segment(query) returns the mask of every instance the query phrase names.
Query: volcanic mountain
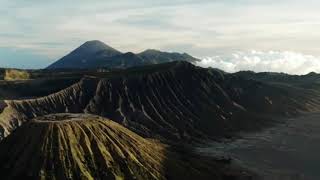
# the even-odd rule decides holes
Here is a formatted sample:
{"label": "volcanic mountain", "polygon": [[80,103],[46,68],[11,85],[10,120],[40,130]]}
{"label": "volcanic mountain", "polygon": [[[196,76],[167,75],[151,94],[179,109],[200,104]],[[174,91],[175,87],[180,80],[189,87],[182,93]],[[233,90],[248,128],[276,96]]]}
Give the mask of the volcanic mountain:
{"label": "volcanic mountain", "polygon": [[181,61],[194,62],[199,60],[185,53],[182,54],[178,53],[173,53],[163,52],[156,50],[147,50],[138,54],[135,54],[131,52],[123,53],[120,52],[98,40],[86,42],[78,48],[62,58],[46,68],[49,69],[86,69],[109,68],[125,68],[139,66],[169,62],[177,61]]}
{"label": "volcanic mountain", "polygon": [[[167,63],[104,71],[94,69],[86,70],[59,70],[53,69],[26,71],[31,78],[30,80],[8,81],[0,81],[0,94],[2,101],[0,101],[0,163],[0,171],[1,179],[238,179],[253,179],[252,173],[232,167],[228,159],[219,160],[194,154],[185,144],[199,143],[208,140],[233,137],[239,132],[257,131],[279,122],[273,119],[286,116],[294,116],[303,112],[320,112],[320,93],[312,82],[318,78],[317,73],[299,77],[285,76],[274,74],[236,73],[232,74],[214,69],[201,68],[184,61]],[[127,63],[123,56],[139,62],[143,58],[132,53],[113,55],[122,63]]]}
{"label": "volcanic mountain", "polygon": [[5,105],[0,116],[0,137],[4,138],[23,123],[40,116],[58,113],[89,113],[112,119],[144,137],[150,137],[165,140],[178,140],[185,141],[224,136],[229,136],[241,130],[257,130],[272,123],[272,117],[281,115],[290,116],[303,111],[319,111],[320,95],[314,91],[302,89],[297,89],[274,86],[253,80],[246,80],[232,74],[226,74],[198,67],[186,62],[175,62],[113,71],[99,75],[85,77],[73,85],[56,93],[39,98],[20,100],[5,101]]}
{"label": "volcanic mountain", "polygon": [[116,123],[110,120],[102,118],[98,116],[79,114],[50,114],[52,115],[37,118],[25,124],[18,129],[11,135],[0,143],[0,169],[1,179],[107,179],[199,179],[215,179],[219,180],[231,178],[234,179],[252,179],[248,172],[237,170],[228,166],[228,164],[220,163],[211,158],[205,158],[193,155],[185,150],[185,154],[180,154],[175,150],[169,146],[154,140],[145,139]]}
{"label": "volcanic mountain", "polygon": [[95,66],[96,60],[96,59],[101,58],[106,58],[122,54],[122,53],[116,50],[102,42],[101,41],[93,40],[94,41],[90,41],[86,42],[76,49],[56,62],[52,64],[47,68],[50,69],[56,69],[71,68],[69,69],[75,68],[86,69],[84,68]]}

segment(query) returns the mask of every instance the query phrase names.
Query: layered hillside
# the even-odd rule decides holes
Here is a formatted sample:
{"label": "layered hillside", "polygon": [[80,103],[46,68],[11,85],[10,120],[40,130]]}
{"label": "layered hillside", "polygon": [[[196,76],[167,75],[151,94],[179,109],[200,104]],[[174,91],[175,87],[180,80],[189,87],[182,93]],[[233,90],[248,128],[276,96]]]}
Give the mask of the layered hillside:
{"label": "layered hillside", "polygon": [[163,52],[155,50],[147,50],[137,54],[131,53],[133,52],[122,53],[107,45],[100,41],[94,40],[96,41],[89,41],[85,43],[67,55],[53,63],[53,64],[47,67],[47,69],[94,69],[101,68],[118,69],[116,68],[122,69],[126,68],[153,64],[157,64],[176,61],[180,61],[195,62],[199,60],[185,53],[182,54],[178,53],[173,53]]}
{"label": "layered hillside", "polygon": [[118,71],[114,71],[94,77],[86,77],[79,82],[57,93],[45,97],[26,100],[6,101],[6,106],[0,115],[1,139],[6,136],[23,123],[35,117],[56,113],[88,113],[110,118],[142,136],[168,140],[180,140],[185,141],[229,136],[236,132],[243,130],[257,130],[273,123],[272,117],[280,115],[294,115],[303,111],[319,111],[319,93],[280,88],[252,80],[246,80],[233,75],[225,74],[219,72],[215,73],[202,68],[196,67],[189,63],[183,62],[174,62],[158,65],[141,67]]}
{"label": "layered hillside", "polygon": [[231,179],[253,179],[254,176],[243,170],[231,168],[228,164],[215,161],[214,159],[197,156],[186,151],[182,154],[166,145],[154,140],[147,140],[114,122],[97,116],[80,114],[52,114],[52,115],[34,119],[19,128],[7,138],[0,143],[0,169],[1,179],[111,179],[144,179],[148,180],[153,179]]}

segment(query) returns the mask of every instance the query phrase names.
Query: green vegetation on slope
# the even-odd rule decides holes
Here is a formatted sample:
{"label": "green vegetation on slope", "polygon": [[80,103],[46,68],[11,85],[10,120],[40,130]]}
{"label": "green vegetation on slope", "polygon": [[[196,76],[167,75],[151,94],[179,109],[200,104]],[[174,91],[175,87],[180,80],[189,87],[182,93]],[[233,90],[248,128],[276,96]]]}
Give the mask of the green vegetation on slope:
{"label": "green vegetation on slope", "polygon": [[30,74],[26,71],[22,70],[10,69],[6,69],[5,71],[4,80],[25,80],[30,79]]}
{"label": "green vegetation on slope", "polygon": [[38,118],[23,125],[0,143],[0,171],[1,179],[23,179],[27,178],[36,179],[144,179],[198,179],[220,179],[240,177],[251,177],[246,173],[241,175],[239,170],[232,169],[227,164],[219,163],[213,159],[199,157],[187,152],[183,154],[179,153],[168,146],[157,141],[145,139],[116,123],[112,121],[91,115],[71,114],[57,114]]}

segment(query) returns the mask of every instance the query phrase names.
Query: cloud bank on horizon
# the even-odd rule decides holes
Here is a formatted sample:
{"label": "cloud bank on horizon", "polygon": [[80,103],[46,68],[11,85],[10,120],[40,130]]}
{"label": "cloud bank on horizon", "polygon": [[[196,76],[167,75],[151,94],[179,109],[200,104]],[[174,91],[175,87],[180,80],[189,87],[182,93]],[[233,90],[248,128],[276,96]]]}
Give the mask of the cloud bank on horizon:
{"label": "cloud bank on horizon", "polygon": [[252,51],[248,51],[236,52],[230,55],[223,55],[204,58],[199,62],[195,64],[198,66],[218,68],[227,72],[235,72],[249,70],[257,72],[282,72],[290,74],[303,75],[312,72],[320,72],[320,57],[316,57],[311,55],[307,55],[299,53],[287,51],[267,51],[267,52],[251,50]]}

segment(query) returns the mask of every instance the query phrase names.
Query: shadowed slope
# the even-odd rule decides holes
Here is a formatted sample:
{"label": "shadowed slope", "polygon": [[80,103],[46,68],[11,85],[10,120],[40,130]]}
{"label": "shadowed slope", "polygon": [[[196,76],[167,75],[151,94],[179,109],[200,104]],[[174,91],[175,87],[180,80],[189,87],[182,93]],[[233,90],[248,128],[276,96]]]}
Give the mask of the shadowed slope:
{"label": "shadowed slope", "polygon": [[[168,139],[191,139],[194,137],[200,138],[208,135],[212,136],[226,134],[241,127],[232,127],[238,114],[244,111],[236,105],[216,82],[214,76],[210,76],[205,70],[199,69],[188,63],[179,62],[151,67],[144,67],[138,70],[130,69],[118,74],[115,72],[104,78],[85,78],[78,83],[60,92],[45,97],[30,100],[12,101],[8,101],[8,106],[1,115],[0,124],[3,128],[4,136],[8,135],[10,132],[23,122],[34,117],[55,113],[63,113],[67,112],[78,113],[88,113],[95,114],[110,118],[122,124],[132,130],[147,137],[158,137]],[[242,123],[247,122],[245,118]],[[9,113],[13,111],[18,113]],[[253,122],[252,127],[255,126]]]}
{"label": "shadowed slope", "polygon": [[120,69],[132,67],[141,66],[147,65],[152,63],[145,62],[144,59],[141,58],[135,54],[131,52],[113,56],[108,58],[102,57],[97,59],[97,64],[88,68],[97,68],[101,67],[110,68],[118,68]]}
{"label": "shadowed slope", "polygon": [[89,41],[85,43],[67,55],[55,62],[46,68],[51,70],[58,69],[87,69],[108,68],[112,69],[117,68],[124,68],[163,63],[176,61],[180,61],[195,62],[200,60],[185,53],[181,54],[177,53],[162,52],[157,50],[147,50],[140,53],[136,54],[129,52],[123,54],[100,41],[95,40],[93,41]]}
{"label": "shadowed slope", "polygon": [[184,53],[183,54],[172,52],[174,53],[164,52],[152,49],[148,49],[138,54],[138,56],[142,58],[147,62],[151,64],[157,64],[169,62],[178,61],[196,62],[200,60],[193,57],[188,54]]}
{"label": "shadowed slope", "polygon": [[[241,130],[257,130],[271,123],[270,116],[279,115],[293,115],[301,111],[314,111],[319,110],[320,99],[319,94],[308,94],[298,91],[290,96],[291,89],[282,89],[251,80],[245,80],[232,75],[214,74],[206,69],[196,67],[189,63],[183,62],[174,62],[172,63],[156,65],[111,72],[95,78],[89,77],[82,79],[79,83],[59,92],[45,97],[28,100],[14,101],[7,101],[7,106],[0,115],[0,127],[1,138],[5,137],[20,124],[35,117],[55,113],[90,113],[113,119],[133,131],[145,137],[154,137],[162,139],[179,140],[187,140],[202,139],[208,137],[228,136]],[[296,98],[294,94],[302,95]],[[313,104],[312,108],[307,104]]]}
{"label": "shadowed slope", "polygon": [[226,177],[240,177],[239,171],[232,170],[225,165],[220,164],[209,158],[202,161],[201,157],[190,156],[186,154],[180,155],[170,150],[168,146],[152,140],[145,139],[116,123],[106,119],[91,115],[71,114],[56,114],[35,119],[25,124],[19,128],[7,138],[0,143],[0,171],[2,179],[21,179],[25,178],[40,179],[169,179],[173,178],[192,179],[196,178],[205,179],[222,179]]}
{"label": "shadowed slope", "polygon": [[94,41],[90,41],[86,42],[76,49],[74,50],[70,53],[47,67],[47,69],[64,69],[73,68],[86,69],[86,68],[95,66],[97,62],[96,61],[97,58],[106,58],[117,55],[119,55],[122,53],[107,45],[102,42],[97,40],[92,40]]}

